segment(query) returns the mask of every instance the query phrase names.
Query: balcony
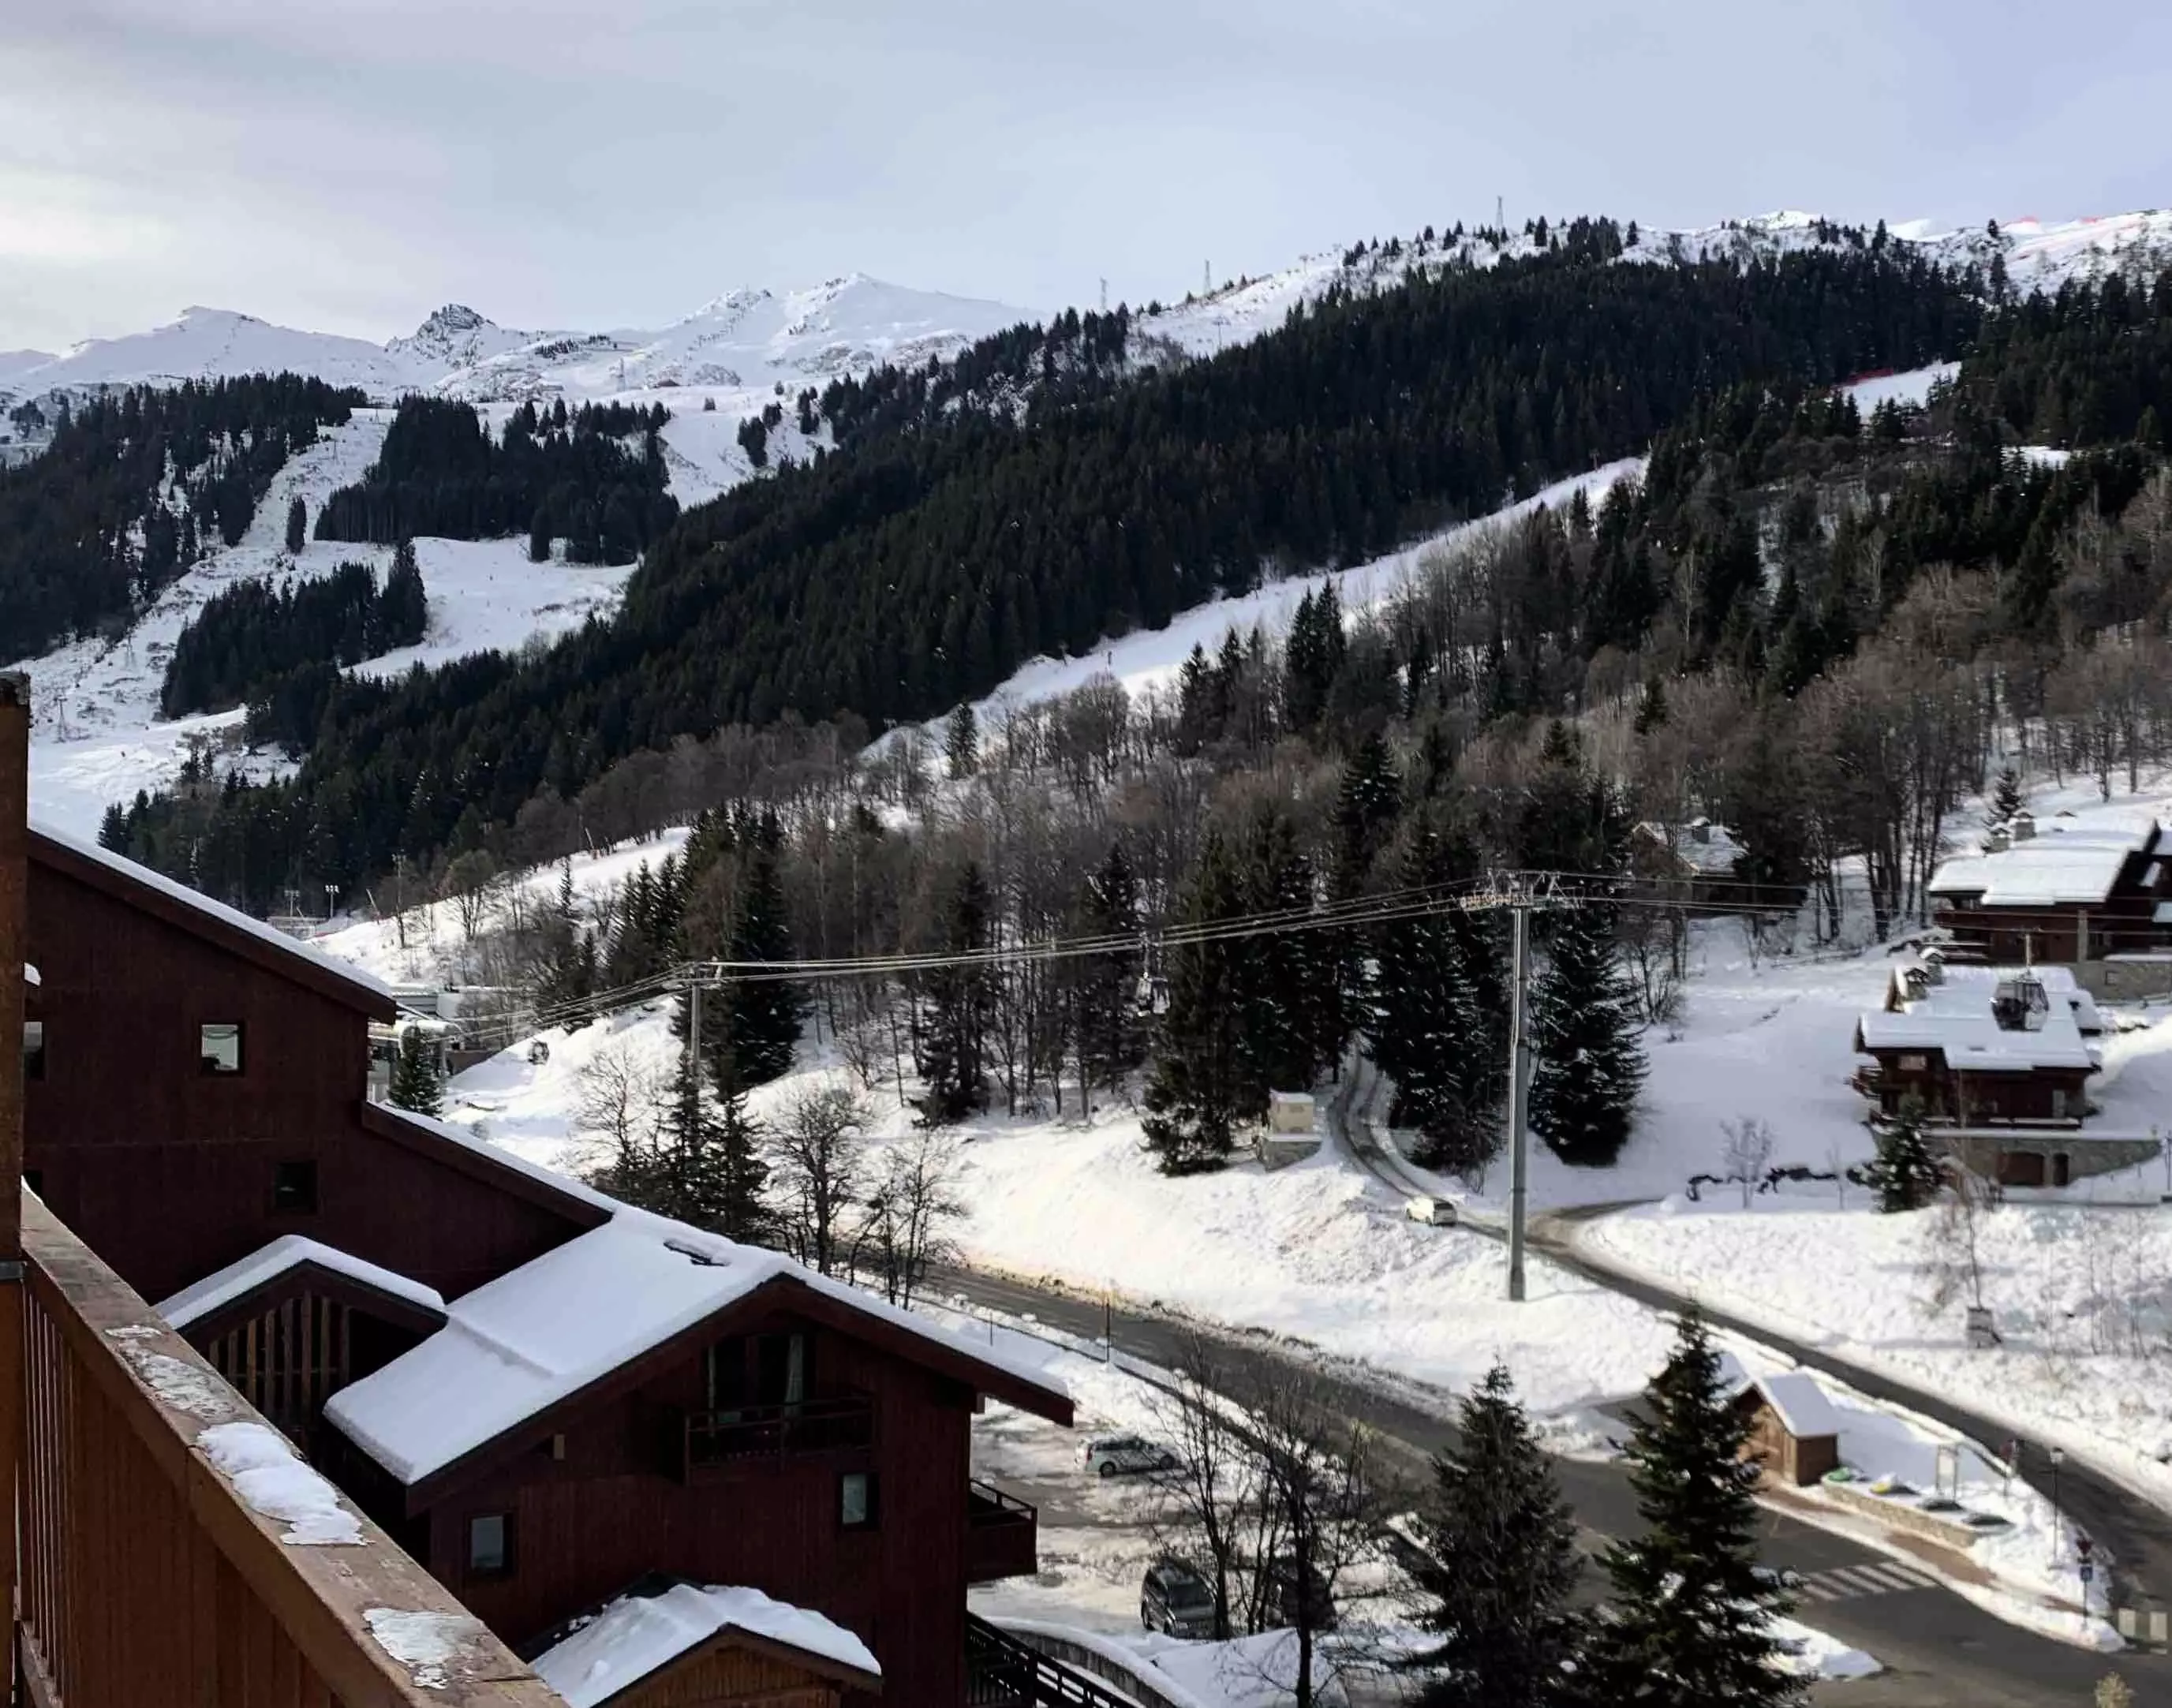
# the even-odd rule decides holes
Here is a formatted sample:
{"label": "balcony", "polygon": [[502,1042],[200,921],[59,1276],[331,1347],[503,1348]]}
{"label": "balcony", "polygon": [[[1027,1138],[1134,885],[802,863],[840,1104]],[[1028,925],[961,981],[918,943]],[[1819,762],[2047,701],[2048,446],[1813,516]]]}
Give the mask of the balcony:
{"label": "balcony", "polygon": [[354,1542],[310,1546],[288,1543],[288,1523],[255,1510],[198,1441],[212,1425],[263,1423],[259,1415],[35,1198],[24,1195],[24,1279],[20,1315],[0,1319],[0,1378],[22,1384],[24,1406],[15,1453],[19,1568],[18,1672],[34,1708],[128,1708],[175,1700],[401,1708],[487,1700],[495,1708],[562,1708],[562,1702],[375,1526],[354,1516]]}
{"label": "balcony", "polygon": [[682,1482],[696,1472],[777,1458],[864,1449],[873,1445],[874,1420],[872,1397],[856,1393],[785,1405],[739,1407],[728,1410],[669,1412],[667,1423],[666,1451],[672,1469]]}
{"label": "balcony", "polygon": [[1035,1507],[982,1482],[975,1480],[969,1484],[966,1575],[970,1585],[1035,1574],[1037,1571],[1037,1513]]}

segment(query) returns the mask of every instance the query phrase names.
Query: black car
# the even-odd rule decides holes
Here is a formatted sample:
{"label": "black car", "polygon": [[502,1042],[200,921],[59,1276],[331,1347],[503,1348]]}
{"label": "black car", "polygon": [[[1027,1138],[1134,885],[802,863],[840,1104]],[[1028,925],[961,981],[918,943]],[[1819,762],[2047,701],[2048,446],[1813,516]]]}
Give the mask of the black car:
{"label": "black car", "polygon": [[1148,1566],[1142,1580],[1140,1609],[1142,1627],[1179,1638],[1210,1638],[1214,1635],[1215,1613],[1213,1591],[1205,1577],[1187,1562],[1165,1556]]}

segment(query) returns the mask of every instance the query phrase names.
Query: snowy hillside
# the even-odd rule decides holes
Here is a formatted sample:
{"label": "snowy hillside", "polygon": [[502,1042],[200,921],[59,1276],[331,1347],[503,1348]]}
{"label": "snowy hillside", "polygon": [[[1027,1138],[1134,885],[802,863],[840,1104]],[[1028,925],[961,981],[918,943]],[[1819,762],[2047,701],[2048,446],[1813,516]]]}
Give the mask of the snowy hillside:
{"label": "snowy hillside", "polygon": [[[32,813],[41,821],[82,836],[94,836],[106,806],[172,783],[193,745],[206,744],[220,754],[223,772],[240,761],[240,711],[161,722],[157,708],[166,663],[178,636],[207,599],[242,578],[325,575],[341,561],[368,561],[382,575],[390,565],[390,548],[310,540],[298,558],[283,549],[286,508],[298,495],[315,510],[336,487],[354,481],[376,456],[390,421],[390,411],[364,411],[293,460],[276,478],[239,545],[212,552],[165,591],[123,637],[78,641],[24,664],[33,682]],[[357,667],[363,674],[382,674],[568,631],[616,599],[630,568],[528,562],[524,540],[469,542],[424,539],[416,544],[430,608],[425,642]],[[243,767],[260,778],[280,768],[276,756],[257,755]]]}
{"label": "snowy hillside", "polygon": [[[1147,333],[1186,353],[1200,356],[1247,341],[1281,325],[1293,309],[1339,287],[1360,293],[1391,287],[1413,271],[1431,272],[1454,265],[1489,266],[1503,258],[1530,255],[1538,247],[1532,239],[1516,233],[1504,246],[1470,237],[1458,243],[1406,238],[1347,260],[1342,251],[1323,251],[1267,277],[1228,284],[1203,298],[1167,308],[1142,321]],[[2052,223],[2030,218],[2002,224],[1997,242],[1982,228],[1935,232],[1922,221],[1889,226],[1889,236],[1941,265],[1988,266],[1994,253],[2003,253],[2008,277],[2016,291],[2052,290],[2069,278],[2094,278],[2116,271],[2154,271],[2172,263],[2172,211],[2153,210]],[[1624,258],[1636,261],[1765,257],[1827,246],[1815,214],[1788,211],[1694,229],[1673,232],[1642,227]]]}
{"label": "snowy hillside", "polygon": [[663,329],[537,332],[503,329],[466,306],[451,303],[433,312],[414,333],[384,344],[282,327],[228,310],[191,307],[174,322],[138,334],[88,341],[55,357],[32,352],[0,357],[0,383],[18,395],[129,383],[164,384],[288,370],[365,389],[379,403],[411,392],[435,391],[483,403],[661,393],[677,411],[696,411],[710,398],[734,424],[784,389],[785,395],[889,361],[918,364],[1030,317],[1005,305],[906,289],[857,274],[797,292],[733,291]]}

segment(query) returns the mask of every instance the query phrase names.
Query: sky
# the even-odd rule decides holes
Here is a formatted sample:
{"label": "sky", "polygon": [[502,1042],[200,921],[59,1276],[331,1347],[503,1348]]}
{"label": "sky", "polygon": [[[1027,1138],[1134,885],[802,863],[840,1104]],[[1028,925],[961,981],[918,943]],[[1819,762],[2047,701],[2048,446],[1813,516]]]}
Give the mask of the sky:
{"label": "sky", "polygon": [[1787,207],[1851,219],[2064,218],[2172,203],[2172,9],[2148,1],[1681,0],[1632,7],[1581,0],[1460,5],[1441,0],[0,0],[0,352],[138,330],[197,303],[383,341],[453,300],[524,329],[659,325],[741,284],[790,289],[852,271],[1042,312],[1073,303],[1179,296],[1202,277],[1267,272],[1307,251],[1454,222],[1589,212],[1681,227]]}

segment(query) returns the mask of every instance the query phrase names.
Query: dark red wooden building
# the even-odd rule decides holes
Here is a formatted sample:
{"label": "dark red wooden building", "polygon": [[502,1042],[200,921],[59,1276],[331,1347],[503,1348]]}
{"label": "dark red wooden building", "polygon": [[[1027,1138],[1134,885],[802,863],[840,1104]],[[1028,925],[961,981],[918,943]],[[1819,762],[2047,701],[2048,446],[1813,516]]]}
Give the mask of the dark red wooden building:
{"label": "dark red wooden building", "polygon": [[[660,1577],[744,1588],[833,1620],[875,1654],[887,1701],[963,1704],[967,1585],[1035,1570],[1034,1510],[970,1481],[970,1420],[987,1396],[1068,1424],[1071,1405],[1058,1385],[784,1259],[629,1210],[445,1125],[366,1101],[368,1027],[395,1012],[384,987],[255,921],[92,846],[33,832],[25,1179],[81,1236],[501,1636],[531,1649],[573,1619]],[[868,1694],[843,1673],[821,1688]]]}

